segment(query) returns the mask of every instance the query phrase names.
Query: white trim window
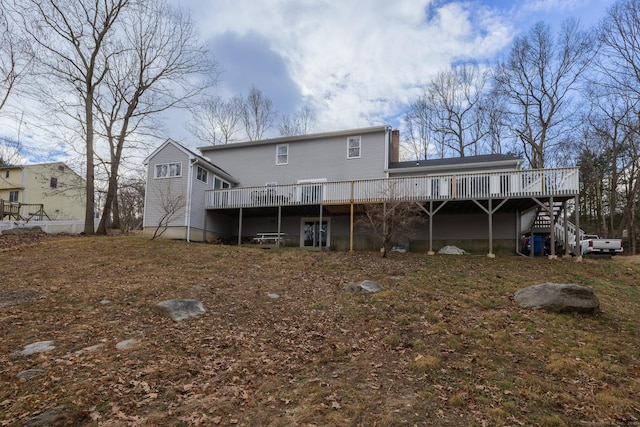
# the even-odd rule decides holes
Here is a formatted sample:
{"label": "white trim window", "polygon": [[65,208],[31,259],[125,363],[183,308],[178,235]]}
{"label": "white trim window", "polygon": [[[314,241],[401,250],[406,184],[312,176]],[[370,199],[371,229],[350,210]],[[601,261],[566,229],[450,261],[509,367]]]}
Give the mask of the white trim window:
{"label": "white trim window", "polygon": [[197,166],[196,176],[197,180],[206,183],[208,182],[208,171],[205,169],[199,166]]}
{"label": "white trim window", "polygon": [[281,144],[276,146],[276,165],[284,165],[288,164],[289,146],[289,144]]}
{"label": "white trim window", "polygon": [[214,175],[214,189],[230,188],[230,184],[226,181]]}
{"label": "white trim window", "polygon": [[19,191],[17,190],[11,190],[9,193],[9,202],[18,202],[19,195]]}
{"label": "white trim window", "polygon": [[180,177],[182,172],[181,163],[168,163],[164,164],[157,164],[155,167],[155,178],[161,178]]}
{"label": "white trim window", "polygon": [[347,137],[347,158],[350,159],[361,158],[361,137],[359,136]]}

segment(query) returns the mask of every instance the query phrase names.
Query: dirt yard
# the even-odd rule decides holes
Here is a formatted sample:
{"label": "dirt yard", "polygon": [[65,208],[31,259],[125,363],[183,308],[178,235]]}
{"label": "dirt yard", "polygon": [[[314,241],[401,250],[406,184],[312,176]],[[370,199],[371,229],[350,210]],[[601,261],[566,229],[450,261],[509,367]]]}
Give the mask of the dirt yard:
{"label": "dirt yard", "polygon": [[[509,257],[496,258],[393,253],[385,260],[376,253],[312,252],[295,249],[271,250],[257,248],[149,240],[139,237],[70,237],[42,236],[25,241],[0,239],[0,425],[139,426],[519,426],[640,425],[640,258],[622,257],[581,261]],[[595,317],[549,313],[520,309],[511,298],[519,288],[546,282],[580,284],[593,288],[600,301],[602,314]],[[207,311],[203,316],[177,322],[156,312],[156,303],[173,298],[198,299]],[[345,285],[367,279],[382,283],[384,291],[370,295],[353,295],[344,291]],[[52,350],[29,355],[19,355],[26,345],[49,340]],[[129,340],[130,348],[117,349],[116,344]]]}

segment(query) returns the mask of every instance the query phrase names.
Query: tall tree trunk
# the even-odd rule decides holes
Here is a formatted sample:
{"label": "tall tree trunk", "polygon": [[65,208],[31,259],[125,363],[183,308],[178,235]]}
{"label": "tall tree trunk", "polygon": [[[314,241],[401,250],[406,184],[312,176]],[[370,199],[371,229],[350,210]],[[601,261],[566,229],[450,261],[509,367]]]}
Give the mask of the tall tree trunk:
{"label": "tall tree trunk", "polygon": [[85,102],[86,139],[86,197],[85,220],[84,233],[88,235],[95,235],[95,203],[94,190],[95,192],[94,142],[93,113],[93,84],[92,79],[88,79],[87,84],[87,94]]}

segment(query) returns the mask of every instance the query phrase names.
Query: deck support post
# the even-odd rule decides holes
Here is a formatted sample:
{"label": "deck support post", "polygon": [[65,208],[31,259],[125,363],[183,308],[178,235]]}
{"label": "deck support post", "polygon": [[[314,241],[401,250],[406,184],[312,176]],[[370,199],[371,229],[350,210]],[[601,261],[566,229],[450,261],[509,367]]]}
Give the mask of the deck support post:
{"label": "deck support post", "polygon": [[[319,229],[317,233],[318,243],[318,247],[322,249],[322,232],[323,226],[322,228],[323,216],[323,206],[324,205],[320,204],[319,221]],[[314,243],[314,248],[315,246],[315,241]]]}
{"label": "deck support post", "polygon": [[243,209],[241,206],[239,209],[239,216],[238,235],[238,239],[237,241],[238,245],[241,245],[242,237],[242,229],[243,213]]}
{"label": "deck support post", "polygon": [[564,253],[563,258],[570,258],[569,238],[568,221],[567,204],[566,200],[562,202],[563,216],[564,225],[563,230],[564,234],[563,239]]}
{"label": "deck support post", "polygon": [[354,227],[354,181],[351,181],[351,186],[350,209],[350,224],[349,247],[349,251],[353,253],[353,249]]}
{"label": "deck support post", "polygon": [[547,259],[557,259],[557,256],[555,252],[556,241],[555,226],[555,222],[554,201],[553,196],[550,196],[549,201],[549,211],[548,211],[550,219],[550,254]]}
{"label": "deck support post", "polygon": [[576,226],[575,233],[575,249],[576,261],[580,262],[582,259],[581,249],[580,242],[580,235],[579,212],[579,195],[575,195],[575,228]]}
{"label": "deck support post", "polygon": [[488,199],[488,207],[489,215],[488,213],[489,231],[489,252],[486,256],[490,258],[495,258],[495,254],[493,252],[493,216],[492,203],[492,199]]}
{"label": "deck support post", "polygon": [[429,219],[429,248],[428,255],[434,255],[435,253],[433,250],[433,217],[448,201],[443,201],[434,211],[433,206],[433,202],[431,199],[429,202],[429,207],[428,211],[420,202],[416,202],[421,209],[428,215]]}
{"label": "deck support post", "polygon": [[490,198],[486,201],[488,202],[487,207],[483,206],[480,202],[474,199],[473,202],[478,206],[488,215],[489,219],[489,252],[486,256],[490,258],[495,258],[495,254],[493,252],[493,214],[499,210],[509,199],[505,199],[501,202],[493,209],[493,199]]}
{"label": "deck support post", "polygon": [[281,210],[282,208],[280,204],[278,207],[277,230],[278,236],[277,242],[277,246],[280,246],[281,244]]}

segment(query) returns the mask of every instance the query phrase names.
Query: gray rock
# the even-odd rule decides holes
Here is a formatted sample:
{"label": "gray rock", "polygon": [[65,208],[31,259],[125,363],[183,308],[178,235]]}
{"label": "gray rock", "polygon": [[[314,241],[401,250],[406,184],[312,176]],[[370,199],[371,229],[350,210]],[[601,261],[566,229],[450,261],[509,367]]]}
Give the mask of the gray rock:
{"label": "gray rock", "polygon": [[19,235],[30,234],[43,233],[42,227],[38,226],[31,226],[29,227],[19,227],[5,230],[0,234],[7,235]]}
{"label": "gray rock", "polygon": [[35,343],[29,344],[24,346],[22,350],[17,351],[13,354],[20,356],[26,356],[31,355],[37,353],[46,352],[55,349],[55,346],[52,345],[53,341],[41,341]]}
{"label": "gray rock", "polygon": [[584,286],[573,284],[565,284],[545,283],[528,287],[517,291],[514,295],[514,299],[520,306],[525,308],[540,309],[557,313],[572,313],[595,314],[600,313],[599,304],[599,300],[591,289]]}
{"label": "gray rock", "polygon": [[348,284],[345,288],[346,291],[356,294],[366,294],[379,292],[383,290],[383,288],[381,284],[369,280],[365,280],[359,283],[352,283]]}
{"label": "gray rock", "polygon": [[441,248],[438,252],[438,254],[442,254],[461,255],[468,255],[469,253],[455,246],[449,245]]}
{"label": "gray rock", "polygon": [[95,352],[104,348],[106,346],[103,344],[98,344],[90,346],[89,346],[76,351],[74,354],[77,355],[89,352]]}
{"label": "gray rock", "polygon": [[267,296],[269,298],[275,300],[280,298],[279,294],[273,293],[268,293]]}
{"label": "gray rock", "polygon": [[175,321],[179,321],[190,318],[199,316],[205,313],[202,303],[196,300],[189,300],[175,299],[173,300],[168,300],[160,302],[156,305],[156,309],[160,312],[169,316]]}
{"label": "gray rock", "polygon": [[43,374],[47,371],[40,369],[27,369],[29,370],[22,371],[17,374],[16,373],[16,377],[22,379],[22,378],[26,379],[39,375]]}
{"label": "gray rock", "polygon": [[138,340],[134,339],[127,339],[129,340],[124,340],[117,343],[116,345],[116,349],[121,350],[128,350],[133,348],[137,346],[138,342]]}
{"label": "gray rock", "polygon": [[30,427],[35,426],[48,426],[52,425],[57,421],[64,417],[63,411],[67,407],[64,405],[60,405],[43,412],[28,420],[25,425]]}

